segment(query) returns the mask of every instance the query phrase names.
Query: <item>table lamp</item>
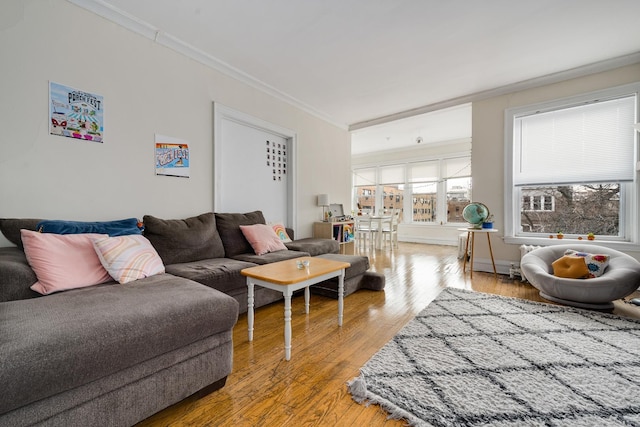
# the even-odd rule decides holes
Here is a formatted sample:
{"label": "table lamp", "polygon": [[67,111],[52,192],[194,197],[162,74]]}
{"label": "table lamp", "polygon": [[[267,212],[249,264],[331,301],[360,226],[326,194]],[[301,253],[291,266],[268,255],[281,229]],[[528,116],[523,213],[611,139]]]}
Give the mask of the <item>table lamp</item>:
{"label": "table lamp", "polygon": [[325,207],[329,206],[329,195],[327,194],[319,194],[317,197],[317,206],[322,206],[323,208],[323,213],[322,220],[324,221],[326,220]]}

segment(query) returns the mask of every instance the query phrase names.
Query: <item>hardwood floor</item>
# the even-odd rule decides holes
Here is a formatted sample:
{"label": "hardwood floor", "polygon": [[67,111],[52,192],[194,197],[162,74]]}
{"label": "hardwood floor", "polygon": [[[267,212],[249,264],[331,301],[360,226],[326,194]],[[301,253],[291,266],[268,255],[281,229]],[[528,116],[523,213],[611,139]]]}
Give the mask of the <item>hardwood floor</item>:
{"label": "hardwood floor", "polygon": [[[386,274],[386,289],[382,292],[361,290],[345,298],[344,323],[340,329],[337,325],[337,301],[312,294],[310,314],[304,315],[304,297],[294,297],[292,304],[292,356],[289,362],[284,361],[283,336],[283,304],[278,302],[256,310],[254,340],[248,343],[246,314],[241,315],[234,329],[234,368],[224,388],[199,399],[189,398],[141,422],[140,426],[403,426],[403,421],[386,419],[386,414],[376,405],[366,406],[353,402],[345,383],[358,375],[361,366],[447,286],[540,301],[537,290],[528,284],[504,276],[475,272],[472,280],[462,272],[462,261],[457,259],[457,247],[402,243],[397,250],[376,250],[363,253],[369,255],[373,270]],[[613,313],[640,318],[640,308],[618,301]]]}

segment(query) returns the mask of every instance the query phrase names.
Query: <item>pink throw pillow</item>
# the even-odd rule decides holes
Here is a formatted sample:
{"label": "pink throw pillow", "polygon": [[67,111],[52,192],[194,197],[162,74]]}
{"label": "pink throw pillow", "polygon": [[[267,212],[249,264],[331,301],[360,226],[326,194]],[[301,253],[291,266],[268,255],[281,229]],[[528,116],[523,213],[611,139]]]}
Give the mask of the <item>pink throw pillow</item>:
{"label": "pink throw pillow", "polygon": [[275,232],[272,226],[264,224],[256,224],[252,225],[240,225],[240,229],[245,237],[249,242],[257,255],[262,255],[271,252],[282,250],[286,250],[287,248]]}
{"label": "pink throw pillow", "polygon": [[59,291],[90,286],[110,281],[111,277],[102,265],[93,247],[93,239],[107,237],[107,235],[99,234],[82,234],[62,235],[36,232],[22,229],[21,236],[25,254],[29,264],[36,274],[38,281],[31,286],[32,290],[44,295]]}

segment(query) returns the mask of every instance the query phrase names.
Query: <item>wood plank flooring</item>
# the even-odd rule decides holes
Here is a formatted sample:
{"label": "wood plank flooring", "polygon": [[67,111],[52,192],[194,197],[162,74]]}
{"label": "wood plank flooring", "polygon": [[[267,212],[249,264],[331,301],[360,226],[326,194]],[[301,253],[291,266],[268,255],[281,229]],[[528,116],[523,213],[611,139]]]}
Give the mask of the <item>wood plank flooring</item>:
{"label": "wood plank flooring", "polygon": [[[475,272],[472,281],[462,270],[462,261],[457,259],[457,247],[401,243],[398,249],[371,250],[362,253],[369,256],[373,270],[386,274],[386,289],[382,292],[361,290],[345,298],[344,324],[341,328],[337,326],[337,301],[312,294],[310,314],[304,315],[304,297],[294,297],[292,304],[292,356],[290,362],[284,361],[283,336],[283,303],[276,303],[257,309],[253,343],[247,340],[247,314],[241,315],[234,329],[234,367],[225,387],[202,398],[189,398],[140,423],[140,427],[169,426],[403,426],[403,421],[389,420],[378,406],[366,406],[355,403],[346,389],[346,382],[358,375],[361,366],[446,287],[454,287],[544,302],[532,286],[504,276]],[[640,308],[617,301],[613,313],[640,318]]]}

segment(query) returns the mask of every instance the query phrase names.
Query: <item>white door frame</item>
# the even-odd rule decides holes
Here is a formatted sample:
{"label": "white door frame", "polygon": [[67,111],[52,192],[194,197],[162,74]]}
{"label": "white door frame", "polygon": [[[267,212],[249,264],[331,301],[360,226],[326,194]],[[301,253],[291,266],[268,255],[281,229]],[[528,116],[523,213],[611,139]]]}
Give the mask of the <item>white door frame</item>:
{"label": "white door frame", "polygon": [[274,124],[233,109],[218,103],[214,102],[213,106],[214,116],[214,167],[213,174],[214,204],[213,209],[216,213],[221,204],[224,183],[221,176],[221,167],[223,159],[221,158],[222,142],[222,128],[224,121],[231,121],[243,126],[246,126],[277,135],[287,140],[289,155],[289,165],[287,181],[287,218],[282,220],[286,222],[285,226],[289,226],[295,230],[297,229],[296,201],[297,161],[297,136],[295,132],[289,129]]}

